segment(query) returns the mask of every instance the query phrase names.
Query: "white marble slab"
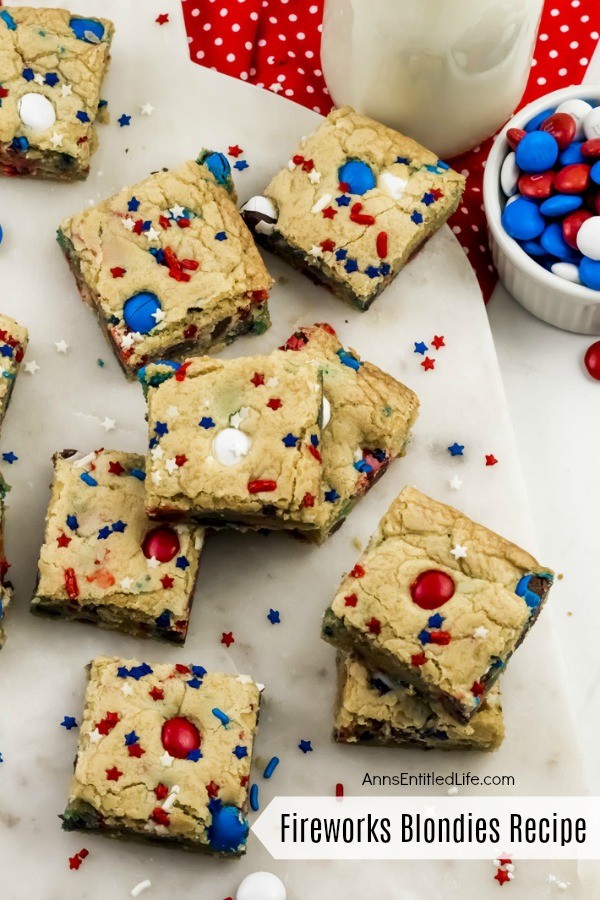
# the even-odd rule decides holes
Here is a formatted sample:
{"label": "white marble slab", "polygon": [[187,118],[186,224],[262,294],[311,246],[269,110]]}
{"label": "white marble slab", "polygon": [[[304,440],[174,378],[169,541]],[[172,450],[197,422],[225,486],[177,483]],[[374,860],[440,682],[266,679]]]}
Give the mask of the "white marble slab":
{"label": "white marble slab", "polygon": [[[21,459],[6,472],[13,487],[8,515],[8,546],[17,592],[8,623],[8,643],[0,655],[1,710],[0,729],[0,863],[2,900],[90,900],[126,896],[136,883],[148,877],[154,885],[144,897],[218,900],[232,894],[244,874],[263,867],[281,874],[291,900],[336,896],[357,900],[366,893],[400,899],[497,897],[492,863],[275,864],[252,837],[245,861],[230,864],[175,852],[62,833],[56,816],[63,810],[77,737],[58,726],[64,714],[80,716],[84,687],[83,666],[93,655],[109,653],[155,660],[196,661],[211,667],[249,673],[267,685],[255,772],[264,806],[273,794],[329,794],[341,780],[348,795],[368,792],[361,784],[365,772],[469,771],[515,777],[514,794],[580,793],[583,783],[551,613],[547,610],[504,678],[507,740],[494,756],[405,752],[337,747],[329,740],[334,683],[334,651],[319,640],[319,620],[342,575],[357,557],[356,538],[364,542],[395,495],[406,482],[449,502],[535,552],[535,540],[492,340],[477,285],[460,248],[447,228],[437,235],[366,316],[351,310],[270,256],[266,262],[277,280],[272,299],[273,328],[261,338],[244,338],[226,352],[230,356],[260,352],[280,343],[299,322],[330,320],[345,341],[414,388],[422,399],[421,415],[408,457],[394,466],[325,548],[307,547],[279,536],[218,535],[206,547],[188,642],[183,651],[78,625],[33,619],[28,611],[48,494],[51,454],[60,447],[144,449],[144,404],[138,386],[126,383],[88,310],[84,308],[53,237],[59,219],[160,167],[194,155],[201,146],[241,145],[251,167],[236,178],[241,200],[257,192],[319,116],[274,96],[195,66],[188,59],[178,3],[77,0],[69,5],[76,13],[109,15],[118,27],[106,88],[114,124],[101,129],[101,145],[87,184],[55,185],[4,179],[0,184],[0,211],[6,236],[0,251],[0,307],[29,326],[32,340],[26,357],[42,367],[35,376],[22,372],[3,431],[2,450],[12,449]],[[569,897],[595,896],[579,884],[575,864],[520,863],[509,890],[513,899],[553,897],[546,876],[551,872],[571,883]],[[447,347],[437,354],[436,370],[425,374],[412,350],[414,340],[430,341],[435,333],[445,335]],[[79,872],[69,872],[67,858],[84,845],[91,851]],[[262,765],[274,753],[282,760],[272,781],[262,781]],[[451,459],[445,448],[456,440],[467,446],[464,459]],[[221,633],[232,629],[237,640],[229,651],[219,643]],[[265,617],[270,607],[280,609],[282,625],[272,627]],[[305,756],[295,746],[301,738],[312,740],[315,752]],[[133,114],[131,127],[119,129],[115,120],[123,112]],[[168,7],[171,23],[160,28],[153,19]],[[157,108],[152,117],[140,117],[139,107],[149,101]],[[460,492],[450,491],[449,479],[457,473],[464,482]],[[118,427],[107,435],[99,423],[108,415]],[[56,354],[54,340],[71,344],[67,356]],[[486,469],[484,454],[492,451],[501,462]]]}

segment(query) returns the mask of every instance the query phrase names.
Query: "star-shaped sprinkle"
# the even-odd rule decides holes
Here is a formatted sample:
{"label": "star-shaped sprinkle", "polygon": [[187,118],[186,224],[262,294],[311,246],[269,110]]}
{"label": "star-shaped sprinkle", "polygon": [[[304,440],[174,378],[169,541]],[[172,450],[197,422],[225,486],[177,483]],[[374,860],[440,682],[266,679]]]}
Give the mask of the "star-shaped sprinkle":
{"label": "star-shaped sprinkle", "polygon": [[229,155],[235,158],[239,157],[244,151],[237,145],[230,145],[228,148],[228,155]]}
{"label": "star-shaped sprinkle", "polygon": [[123,774],[123,772],[119,770],[116,766],[106,769],[106,776],[107,780],[112,781],[118,781]]}
{"label": "star-shaped sprinkle", "polygon": [[498,462],[498,461],[493,454],[486,454],[485,457],[486,462],[485,463],[486,467],[495,466]]}
{"label": "star-shaped sprinkle", "polygon": [[211,429],[215,427],[215,421],[210,417],[202,417],[199,423],[199,426],[204,429]]}
{"label": "star-shaped sprinkle", "polygon": [[435,335],[431,342],[437,351],[442,347],[446,347],[444,337]]}
{"label": "star-shaped sprinkle", "polygon": [[6,462],[11,465],[15,462],[18,461],[19,457],[15,455],[13,451],[10,451],[2,453],[2,459]]}
{"label": "star-shaped sprinkle", "polygon": [[423,222],[423,218],[422,214],[415,210],[411,215],[410,217],[412,222],[416,224],[420,224]]}
{"label": "star-shaped sprinkle", "polygon": [[427,356],[421,363],[422,368],[423,367],[425,371],[433,370],[435,365],[435,360]]}
{"label": "star-shaped sprinkle", "polygon": [[169,14],[167,13],[161,13],[163,14],[159,14],[155,20],[156,23],[162,26],[163,25],[169,22]]}
{"label": "star-shaped sprinkle", "polygon": [[83,110],[81,110],[76,113],[76,117],[81,123],[85,124],[90,122],[90,118],[87,112]]}
{"label": "star-shaped sprinkle", "polygon": [[301,739],[297,747],[305,754],[313,751],[312,742],[308,740]]}
{"label": "star-shaped sprinkle", "polygon": [[221,643],[225,645],[228,648],[236,641],[231,631],[227,633],[223,632],[221,639]]}
{"label": "star-shaped sprinkle", "polygon": [[451,456],[462,456],[465,448],[464,445],[461,445],[456,442],[455,441],[452,445],[447,448]]}
{"label": "star-shaped sprinkle", "polygon": [[129,126],[131,121],[131,115],[128,115],[123,113],[118,119],[118,123],[121,128],[127,126]]}
{"label": "star-shaped sprinkle", "polygon": [[337,210],[330,206],[328,206],[322,210],[323,218],[332,220],[337,214]]}
{"label": "star-shaped sprinkle", "polygon": [[153,241],[158,240],[159,234],[152,226],[144,232],[149,243]]}
{"label": "star-shaped sprinkle", "polygon": [[166,750],[165,752],[160,758],[162,765],[166,767],[171,767],[174,759]]}
{"label": "star-shaped sprinkle", "polygon": [[473,635],[474,638],[482,640],[486,638],[489,633],[489,629],[482,625],[483,626],[479,626],[474,630]]}
{"label": "star-shaped sprinkle", "polygon": [[459,544],[456,544],[450,551],[451,555],[453,556],[455,560],[466,558],[467,554],[467,547]]}
{"label": "star-shaped sprinkle", "polygon": [[63,84],[60,89],[61,97],[65,98],[72,95],[72,86],[69,84]]}
{"label": "star-shaped sprinkle", "polygon": [[418,342],[414,342],[414,353],[417,353],[423,355],[428,351],[428,346],[424,342],[420,341]]}
{"label": "star-shaped sprinkle", "polygon": [[267,615],[267,619],[273,624],[279,624],[281,620],[280,619],[280,614],[278,610],[270,609]]}
{"label": "star-shaped sprinkle", "polygon": [[321,173],[315,169],[311,169],[308,174],[309,181],[313,184],[318,184],[321,179]]}
{"label": "star-shaped sprinkle", "polygon": [[106,432],[114,430],[116,424],[115,420],[105,417],[103,421],[100,423]]}
{"label": "star-shaped sprinkle", "polygon": [[130,590],[135,580],[130,577],[124,577],[120,582],[120,586],[125,590]]}
{"label": "star-shaped sprinkle", "polygon": [[126,682],[122,685],[121,690],[124,695],[129,696],[133,694],[133,690],[131,686],[127,683]]}
{"label": "star-shaped sprinkle", "polygon": [[234,168],[238,171],[242,171],[248,168],[249,166],[246,160],[239,160],[234,163],[233,169]]}
{"label": "star-shaped sprinkle", "polygon": [[297,445],[300,439],[292,434],[289,433],[282,438],[284,446],[289,448],[294,447]]}
{"label": "star-shaped sprinkle", "polygon": [[123,226],[130,232],[134,229],[135,223],[133,219],[129,217],[125,217],[122,221]]}
{"label": "star-shaped sprinkle", "polygon": [[24,367],[26,372],[33,375],[42,368],[40,367],[35,360],[33,360],[27,363],[26,363]]}
{"label": "star-shaped sprinkle", "polygon": [[325,252],[332,252],[335,248],[335,242],[330,239],[326,239],[320,243],[321,249]]}
{"label": "star-shaped sprinkle", "polygon": [[72,857],[68,858],[69,864],[69,870],[78,870],[82,862],[81,856],[78,854],[76,854]]}
{"label": "star-shaped sprinkle", "polygon": [[148,692],[150,697],[156,702],[156,701],[164,699],[164,690],[157,686],[153,686],[151,690]]}
{"label": "star-shaped sprinkle", "polygon": [[504,869],[499,868],[494,878],[501,886],[512,879],[512,874]]}
{"label": "star-shaped sprinkle", "polygon": [[232,752],[238,760],[240,760],[248,756],[248,752],[246,747],[241,745],[237,745]]}
{"label": "star-shaped sprinkle", "polygon": [[68,731],[74,728],[77,728],[78,726],[76,719],[74,717],[65,715],[62,722],[59,724],[63,727]]}
{"label": "star-shaped sprinkle", "polygon": [[97,728],[95,728],[88,734],[90,742],[95,744],[100,742],[102,740],[103,736]]}
{"label": "star-shaped sprinkle", "polygon": [[366,624],[367,629],[369,633],[377,635],[381,633],[381,624],[379,620],[375,617],[371,617],[371,618]]}
{"label": "star-shaped sprinkle", "polygon": [[50,138],[52,145],[55,150],[62,146],[63,139],[62,135],[55,131],[54,131]]}
{"label": "star-shaped sprinkle", "polygon": [[321,258],[323,254],[322,248],[318,245],[313,244],[309,250],[308,250],[307,254],[315,259]]}
{"label": "star-shaped sprinkle", "polygon": [[461,479],[456,475],[449,481],[450,488],[453,490],[459,490],[463,483]]}
{"label": "star-shaped sprinkle", "polygon": [[61,533],[57,539],[57,543],[60,548],[67,548],[70,543],[72,539],[63,533]]}

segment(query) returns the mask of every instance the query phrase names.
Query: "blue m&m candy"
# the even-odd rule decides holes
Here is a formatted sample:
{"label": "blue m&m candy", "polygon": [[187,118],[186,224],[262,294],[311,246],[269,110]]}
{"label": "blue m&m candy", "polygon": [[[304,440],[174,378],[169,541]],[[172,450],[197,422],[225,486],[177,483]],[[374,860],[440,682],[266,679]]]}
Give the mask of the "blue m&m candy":
{"label": "blue m&m candy", "polygon": [[212,813],[212,821],[207,832],[211,848],[218,852],[233,852],[245,843],[249,828],[240,811],[237,807],[229,805],[221,806]]}
{"label": "blue m&m candy", "polygon": [[358,195],[362,195],[375,187],[376,183],[375,175],[369,165],[363,161],[359,160],[349,160],[338,169],[338,177],[339,181],[348,185],[350,193]]}
{"label": "blue m&m candy", "polygon": [[225,184],[231,176],[231,169],[227,158],[221,152],[211,152],[202,160],[203,164],[209,169],[219,184]]}
{"label": "blue m&m candy", "polygon": [[545,222],[536,203],[523,197],[518,197],[513,201],[507,204],[502,214],[502,224],[506,232],[512,237],[521,241],[531,240],[538,237],[544,230]]}
{"label": "blue m&m candy", "polygon": [[555,112],[555,108],[549,108],[537,114],[529,120],[527,124],[523,127],[526,132],[531,132],[535,130],[539,129],[540,125],[551,115]]}
{"label": "blue m&m candy", "polygon": [[574,195],[555,195],[545,200],[540,207],[540,212],[545,216],[552,217],[565,215],[578,209],[583,205],[583,200],[580,196]]}
{"label": "blue m&m candy", "polygon": [[561,260],[572,262],[580,258],[576,251],[571,248],[566,242],[564,238],[561,226],[555,222],[546,227],[540,238],[540,242],[547,253]]}
{"label": "blue m&m candy", "polygon": [[592,167],[590,171],[590,179],[596,184],[600,185],[600,161],[597,161]]}
{"label": "blue m&m candy", "polygon": [[123,310],[123,317],[126,324],[130,331],[136,332],[142,334],[147,334],[156,326],[157,320],[155,313],[162,309],[162,305],[156,294],[149,292],[141,292],[132,296],[125,302]]}
{"label": "blue m&m candy", "polygon": [[581,262],[579,269],[579,275],[581,283],[587,287],[596,290],[600,290],[600,261],[594,260],[584,257]]}
{"label": "blue m&m candy", "polygon": [[540,173],[552,168],[558,157],[558,145],[554,137],[547,132],[535,131],[525,135],[518,144],[515,152],[517,165],[523,172],[532,173]]}
{"label": "blue m&m candy", "polygon": [[519,242],[522,248],[528,255],[540,257],[545,255],[546,251],[540,242],[535,240],[527,240]]}
{"label": "blue m&m candy", "polygon": [[147,373],[147,366],[142,366],[137,373],[137,378],[143,386],[150,386],[154,387],[158,385],[169,378],[181,367],[181,363],[174,361],[165,359],[161,359],[154,364],[155,370],[149,377]]}
{"label": "blue m&m candy", "polygon": [[104,35],[105,31],[104,25],[100,21],[90,18],[71,17],[69,24],[71,29],[78,39],[84,41],[91,43],[97,43],[101,41]]}
{"label": "blue m&m candy", "polygon": [[583,142],[578,142],[574,141],[564,150],[560,153],[559,158],[560,163],[564,166],[573,164],[582,163],[586,161],[581,152],[581,149]]}

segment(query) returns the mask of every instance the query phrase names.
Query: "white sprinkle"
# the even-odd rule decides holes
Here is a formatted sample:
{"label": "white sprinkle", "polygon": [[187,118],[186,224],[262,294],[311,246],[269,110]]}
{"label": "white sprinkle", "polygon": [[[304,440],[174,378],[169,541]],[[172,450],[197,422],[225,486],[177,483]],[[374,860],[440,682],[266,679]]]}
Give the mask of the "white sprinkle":
{"label": "white sprinkle", "polygon": [[59,341],[54,343],[57,352],[59,353],[66,354],[69,347],[68,343],[62,339]]}
{"label": "white sprinkle", "polygon": [[165,467],[169,474],[173,474],[178,467],[175,458],[169,458],[165,460]]}
{"label": "white sprinkle", "polygon": [[476,628],[473,633],[473,637],[477,639],[485,639],[489,633],[489,629],[482,625]]}
{"label": "white sprinkle", "polygon": [[166,316],[165,312],[161,309],[157,309],[156,311],[151,314],[152,316],[155,320],[157,324],[164,320]]}
{"label": "white sprinkle", "polygon": [[323,253],[322,248],[317,245],[313,244],[309,250],[307,255],[311,256],[316,259],[322,257]]}
{"label": "white sprinkle", "polygon": [[164,455],[164,452],[161,446],[157,445],[151,449],[150,453],[153,459],[162,459]]}
{"label": "white sprinkle", "polygon": [[169,209],[169,211],[175,219],[176,218],[184,217],[185,210],[181,205],[176,205]]}
{"label": "white sprinkle", "polygon": [[459,490],[463,483],[461,479],[456,475],[451,479],[450,478],[449,484],[452,490]]}
{"label": "white sprinkle", "polygon": [[134,334],[132,333],[128,333],[122,337],[121,342],[121,346],[126,349],[130,349],[133,345],[135,341]]}
{"label": "white sprinkle", "polygon": [[63,138],[64,137],[55,131],[52,135],[50,140],[54,149],[56,149],[62,146]]}
{"label": "white sprinkle", "polygon": [[33,375],[40,370],[40,367],[35,360],[33,360],[27,363],[26,363],[24,367],[26,372]]}
{"label": "white sprinkle", "polygon": [[149,557],[147,560],[147,566],[151,568],[157,568],[160,566],[160,562],[157,558],[153,557]]}
{"label": "white sprinkle", "polygon": [[161,483],[162,479],[162,474],[158,471],[156,471],[152,473],[151,477],[154,484],[158,485]]}
{"label": "white sprinkle", "polygon": [[103,421],[100,424],[107,432],[115,429],[116,424],[115,420],[105,417]]}
{"label": "white sprinkle", "polygon": [[158,232],[151,226],[148,230],[144,232],[144,233],[150,243],[151,242],[157,240],[159,236]]}
{"label": "white sprinkle", "polygon": [[95,729],[89,733],[89,738],[90,742],[95,744],[101,741],[103,737],[98,730],[99,729]]}
{"label": "white sprinkle", "polygon": [[174,758],[166,751],[160,758],[161,763],[166,767],[170,767],[172,765]]}
{"label": "white sprinkle", "polygon": [[454,557],[455,560],[466,558],[467,554],[467,547],[459,544],[457,544],[450,550],[450,554]]}
{"label": "white sprinkle", "polygon": [[123,225],[128,231],[132,231],[133,228],[135,224],[134,220],[130,217],[127,217],[122,220],[123,221]]}
{"label": "white sprinkle", "polygon": [[73,463],[76,468],[83,468],[88,465],[96,459],[96,451],[93,451],[88,454],[80,458]]}
{"label": "white sprinkle", "polygon": [[308,174],[309,181],[313,184],[319,183],[321,179],[321,173],[316,170],[317,169],[312,169]]}
{"label": "white sprinkle", "polygon": [[170,417],[175,418],[179,416],[180,412],[177,406],[173,405],[167,409],[167,415]]}
{"label": "white sprinkle", "polygon": [[72,88],[70,84],[63,84],[60,89],[61,95],[63,98],[71,95],[72,93]]}
{"label": "white sprinkle", "polygon": [[155,107],[150,103],[148,102],[143,105],[140,108],[141,115],[147,116],[151,116],[155,109]]}
{"label": "white sprinkle", "polygon": [[131,686],[127,683],[126,682],[122,685],[121,690],[124,695],[129,696],[133,694],[133,690]]}
{"label": "white sprinkle", "polygon": [[43,76],[39,73],[35,73],[33,80],[36,84],[40,85],[44,85],[44,80]]}
{"label": "white sprinkle", "polygon": [[452,786],[448,789],[447,794],[453,796],[458,794],[458,787],[456,786]]}
{"label": "white sprinkle", "polygon": [[317,213],[323,210],[330,202],[332,198],[332,195],[326,193],[320,198],[315,203],[311,208],[311,212]]}
{"label": "white sprinkle", "polygon": [[135,886],[130,892],[132,897],[137,897],[145,890],[151,886],[151,880],[146,879]]}
{"label": "white sprinkle", "polygon": [[120,582],[120,586],[125,590],[129,590],[132,586],[134,582],[134,580],[130,577],[124,577]]}

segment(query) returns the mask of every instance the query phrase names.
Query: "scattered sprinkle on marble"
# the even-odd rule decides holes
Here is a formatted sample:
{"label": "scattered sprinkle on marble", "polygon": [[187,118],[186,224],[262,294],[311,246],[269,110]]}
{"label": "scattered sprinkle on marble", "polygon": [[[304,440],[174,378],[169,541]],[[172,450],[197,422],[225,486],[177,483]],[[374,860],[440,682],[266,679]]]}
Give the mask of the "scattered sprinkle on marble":
{"label": "scattered sprinkle on marble", "polygon": [[162,25],[169,23],[169,14],[167,13],[162,13],[157,16],[157,17],[155,21],[157,24]]}
{"label": "scattered sprinkle on marble", "polygon": [[6,462],[11,465],[15,462],[20,458],[16,455],[15,455],[13,451],[10,451],[2,453],[2,459]]}
{"label": "scattered sprinkle on marble", "polygon": [[117,122],[121,128],[122,128],[130,125],[131,121],[131,116],[124,113],[118,118]]}
{"label": "scattered sprinkle on marble", "polygon": [[140,882],[131,890],[130,895],[135,898],[137,897],[144,891],[151,886],[151,881],[147,879],[141,882]]}
{"label": "scattered sprinkle on marble", "polygon": [[428,350],[428,346],[424,342],[420,341],[418,342],[414,342],[414,353],[424,355]]}
{"label": "scattered sprinkle on marble", "polygon": [[235,639],[232,632],[222,632],[221,643],[225,645],[228,649],[235,641]]}
{"label": "scattered sprinkle on marble", "polygon": [[439,350],[440,348],[445,346],[444,336],[435,335],[431,342],[432,346],[434,346],[436,350]]}
{"label": "scattered sprinkle on marble", "polygon": [[461,479],[456,475],[449,480],[449,485],[452,490],[459,490],[463,483]]}
{"label": "scattered sprinkle on marble", "polygon": [[433,370],[435,366],[435,360],[427,355],[421,363],[421,365],[425,371]]}
{"label": "scattered sprinkle on marble", "polygon": [[63,339],[59,340],[61,341],[53,342],[57,352],[62,354],[66,354],[69,348],[69,344]]}
{"label": "scattered sprinkle on marble", "polygon": [[279,764],[279,757],[273,756],[269,761],[264,771],[263,776],[266,779],[270,779]]}
{"label": "scattered sprinkle on marble", "polygon": [[69,870],[78,870],[80,867],[84,859],[89,855],[89,851],[84,848],[81,850],[72,857],[69,858]]}
{"label": "scattered sprinkle on marble", "polygon": [[308,740],[301,739],[297,747],[305,754],[313,751],[312,742]]}
{"label": "scattered sprinkle on marble", "polygon": [[35,360],[33,360],[27,363],[26,363],[24,367],[26,372],[31,375],[35,375],[37,371],[39,371],[41,367],[37,363]]}
{"label": "scattered sprinkle on marble", "polygon": [[68,731],[79,726],[75,718],[75,717],[65,715],[62,722],[59,724],[63,727]]}
{"label": "scattered sprinkle on marble", "polygon": [[486,462],[485,463],[486,467],[490,467],[495,465],[499,462],[498,461],[493,454],[486,454],[485,457]]}
{"label": "scattered sprinkle on marble", "polygon": [[280,619],[280,614],[278,610],[270,609],[267,615],[267,619],[273,624],[280,624],[281,620]]}
{"label": "scattered sprinkle on marble", "polygon": [[114,430],[116,426],[115,420],[105,417],[103,421],[99,424],[108,432]]}
{"label": "scattered sprinkle on marble", "polygon": [[448,451],[452,457],[458,456],[462,456],[465,446],[455,442],[451,445],[447,447]]}

